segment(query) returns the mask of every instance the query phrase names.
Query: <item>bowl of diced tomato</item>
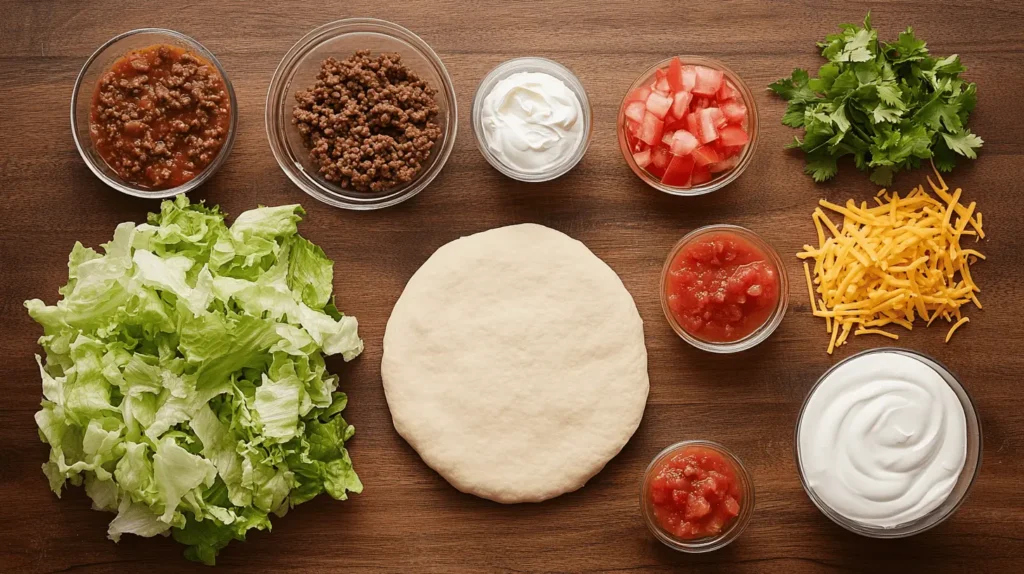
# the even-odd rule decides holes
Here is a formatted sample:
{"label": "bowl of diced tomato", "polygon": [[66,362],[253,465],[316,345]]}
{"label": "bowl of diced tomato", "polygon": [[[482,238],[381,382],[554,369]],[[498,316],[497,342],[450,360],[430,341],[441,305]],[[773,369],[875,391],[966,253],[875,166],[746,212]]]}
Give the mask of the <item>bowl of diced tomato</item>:
{"label": "bowl of diced tomato", "polygon": [[674,195],[699,195],[718,190],[738,178],[747,167],[755,151],[758,129],[757,109],[752,94],[743,81],[728,67],[716,60],[694,56],[677,56],[658,63],[644,72],[628,90],[620,108],[617,122],[620,147],[626,162],[638,177],[654,188]]}

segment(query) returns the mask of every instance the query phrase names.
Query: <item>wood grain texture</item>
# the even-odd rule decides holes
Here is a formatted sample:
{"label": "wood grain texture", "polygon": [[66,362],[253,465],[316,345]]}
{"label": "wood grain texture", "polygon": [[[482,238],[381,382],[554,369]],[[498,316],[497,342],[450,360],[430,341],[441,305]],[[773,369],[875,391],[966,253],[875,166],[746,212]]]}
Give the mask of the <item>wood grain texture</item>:
{"label": "wood grain texture", "polygon": [[[367,352],[351,364],[332,362],[350,396],[349,419],[359,429],[350,449],[367,491],[344,503],[321,497],[274,521],[274,533],[257,533],[221,553],[219,571],[569,572],[582,571],[810,572],[879,569],[1011,572],[1024,570],[1024,359],[1020,309],[1024,280],[1020,173],[1024,167],[1021,57],[1024,52],[1024,4],[1008,1],[814,2],[608,2],[565,0],[551,3],[460,1],[179,2],[3,0],[0,11],[0,317],[0,570],[14,572],[192,571],[199,567],[182,559],[180,546],[169,539],[124,538],[119,545],[105,539],[109,515],[93,511],[80,488],[55,498],[38,468],[48,455],[32,420],[42,392],[33,358],[41,330],[26,316],[21,301],[36,296],[53,303],[66,279],[66,258],[75,240],[94,246],[107,240],[120,221],[141,221],[158,203],[121,196],[92,177],[73,146],[68,123],[69,96],[79,67],[95,48],[118,32],[149,26],[175,28],[200,40],[222,60],[239,94],[239,135],[228,163],[192,197],[218,203],[233,215],[259,204],[303,203],[309,214],[300,230],[334,258],[340,307],[359,318]],[[859,21],[869,8],[884,38],[911,24],[937,54],[959,53],[979,87],[979,105],[970,124],[986,141],[980,160],[959,168],[949,180],[980,206],[991,238],[982,245],[989,258],[974,271],[986,307],[945,346],[943,328],[908,332],[898,343],[933,355],[959,374],[976,401],[984,426],[984,462],[967,503],[947,523],[909,540],[877,541],[857,537],[832,524],[814,508],[801,489],[793,457],[793,430],[799,405],[812,383],[837,359],[887,341],[862,336],[829,358],[823,323],[811,317],[799,281],[790,295],[790,313],[771,340],[737,357],[714,356],[692,349],[672,332],[663,317],[656,287],[667,249],[686,231],[715,221],[740,224],[758,231],[785,255],[790,276],[800,278],[795,252],[815,236],[809,215],[819,197],[868,199],[877,189],[849,164],[835,181],[819,186],[801,174],[802,158],[781,151],[795,132],[778,124],[785,105],[761,89],[796,66],[815,69],[821,62],[813,44],[841,22]],[[537,505],[503,506],[458,493],[425,465],[392,428],[379,375],[383,327],[406,280],[437,247],[462,235],[516,222],[539,222],[579,238],[621,275],[645,320],[652,389],[644,421],[627,447],[583,490]],[[307,31],[328,21],[350,16],[375,16],[401,23],[420,35],[440,54],[454,80],[461,113],[455,150],[443,173],[423,194],[400,206],[373,213],[351,213],[318,203],[290,184],[271,156],[263,124],[264,99],[272,73],[285,51]],[[627,85],[652,62],[679,52],[722,58],[754,88],[763,124],[756,158],[741,179],[721,192],[694,199],[668,197],[644,186],[625,166],[615,141],[614,114]],[[555,182],[525,186],[501,177],[477,152],[468,118],[474,89],[487,70],[510,57],[548,56],[574,69],[588,90],[595,112],[593,146],[577,169]],[[637,506],[638,480],[651,457],[668,443],[697,436],[723,442],[740,454],[756,477],[756,514],[744,537],[726,549],[702,557],[678,554],[660,545],[645,531]],[[901,175],[894,188],[905,191],[924,179],[924,171]]]}

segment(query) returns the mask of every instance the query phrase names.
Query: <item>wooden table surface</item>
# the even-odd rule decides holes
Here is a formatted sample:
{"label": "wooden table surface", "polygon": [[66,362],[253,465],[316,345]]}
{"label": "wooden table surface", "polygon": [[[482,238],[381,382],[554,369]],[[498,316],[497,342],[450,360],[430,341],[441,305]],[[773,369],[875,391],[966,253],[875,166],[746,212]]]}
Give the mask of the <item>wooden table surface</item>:
{"label": "wooden table surface", "polygon": [[[564,572],[586,570],[619,571],[792,572],[883,568],[1007,572],[1024,569],[1024,355],[1020,313],[1024,280],[1023,204],[1019,182],[1024,163],[1021,56],[1024,52],[1024,5],[1010,1],[806,2],[491,2],[270,1],[174,2],[4,0],[0,31],[0,338],[0,571],[27,572],[177,571],[194,569],[171,539],[126,537],[117,545],[105,538],[110,515],[90,510],[88,498],[76,487],[57,500],[38,467],[48,457],[33,420],[42,392],[33,356],[41,329],[30,320],[21,302],[37,296],[52,304],[67,278],[66,258],[76,239],[93,247],[109,239],[117,222],[142,220],[159,202],[125,197],[106,187],[89,172],[72,143],[68,118],[69,97],[78,70],[92,50],[117,33],[140,27],[169,27],[193,36],[219,56],[237,89],[240,116],[237,142],[225,167],[191,197],[219,204],[233,215],[260,204],[302,203],[309,215],[299,229],[336,261],[335,289],[342,309],[358,317],[367,351],[353,363],[331,362],[351,400],[346,415],[359,431],[349,447],[366,491],[344,503],[322,496],[273,521],[274,529],[230,545],[218,558],[220,571]],[[898,344],[933,355],[959,374],[976,401],[984,429],[983,467],[968,500],[947,523],[909,540],[876,541],[849,534],[820,514],[803,493],[795,467],[793,437],[798,408],[812,383],[835,361],[888,340],[860,336],[830,358],[823,323],[811,317],[795,252],[815,236],[809,215],[819,198],[867,200],[877,189],[848,163],[833,182],[818,186],[802,173],[802,159],[782,150],[797,132],[779,125],[785,104],[762,89],[797,66],[815,69],[822,63],[814,44],[842,22],[859,22],[870,7],[883,39],[911,25],[937,54],[960,53],[981,96],[970,125],[986,142],[979,160],[959,167],[948,180],[982,209],[990,239],[981,245],[990,258],[974,271],[985,307],[945,346],[943,327],[903,334]],[[386,319],[408,278],[437,247],[459,236],[519,222],[540,222],[581,240],[620,274],[645,320],[651,390],[644,421],[623,451],[582,490],[541,504],[504,506],[459,493],[422,463],[392,427],[378,371]],[[286,50],[309,30],[333,19],[374,15],[413,29],[439,53],[454,80],[460,114],[456,147],[442,175],[422,194],[399,206],[368,214],[335,209],[305,195],[287,180],[271,155],[262,118],[270,76]],[[744,176],[723,191],[699,198],[674,198],[647,188],[625,166],[616,143],[614,120],[620,98],[635,76],[652,63],[675,53],[707,54],[729,63],[753,88],[762,123],[757,155]],[[656,285],[664,256],[675,240],[694,227],[720,222],[745,225],[765,236],[785,257],[793,285],[787,319],[767,342],[738,356],[715,356],[692,349],[671,331],[662,314]],[[594,142],[580,166],[554,183],[523,185],[502,177],[478,154],[468,119],[474,89],[486,72],[509,57],[543,55],[573,68],[587,89],[595,110]],[[754,474],[757,510],[746,534],[725,550],[702,556],[675,553],[648,536],[637,507],[638,480],[653,455],[671,442],[696,437],[720,441],[739,453]],[[893,187],[903,191],[924,181],[925,170],[902,175]]]}

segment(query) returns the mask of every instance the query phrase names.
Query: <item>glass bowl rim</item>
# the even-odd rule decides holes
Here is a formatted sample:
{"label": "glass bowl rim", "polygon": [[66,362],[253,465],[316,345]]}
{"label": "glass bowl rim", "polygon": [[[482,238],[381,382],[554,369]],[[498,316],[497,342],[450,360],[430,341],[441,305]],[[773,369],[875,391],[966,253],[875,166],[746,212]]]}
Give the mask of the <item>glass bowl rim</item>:
{"label": "glass bowl rim", "polygon": [[[198,187],[215,174],[226,161],[231,152],[236,134],[239,111],[235,92],[231,81],[223,66],[213,53],[197,40],[183,33],[165,28],[147,27],[126,31],[111,38],[98,47],[87,59],[77,75],[72,92],[70,106],[70,118],[73,138],[77,149],[90,171],[108,186],[120,192],[131,196],[148,199],[164,199],[187,193]],[[141,34],[150,34],[167,36],[185,44],[199,52],[202,57],[213,64],[225,85],[231,107],[228,134],[216,158],[192,179],[176,187],[160,190],[149,190],[129,185],[108,175],[96,162],[86,150],[93,147],[92,141],[83,142],[78,129],[79,114],[76,108],[79,99],[83,93],[83,80],[92,67],[106,51],[122,40]]]}
{"label": "glass bowl rim", "polygon": [[[289,48],[276,67],[268,87],[265,104],[264,123],[272,153],[278,165],[292,183],[308,195],[326,204],[349,210],[364,211],[386,208],[408,200],[421,192],[441,173],[453,150],[458,130],[458,111],[454,84],[443,62],[431,46],[418,35],[399,24],[378,18],[356,17],[335,20],[316,27],[305,34]],[[400,187],[398,191],[379,197],[359,198],[350,194],[343,194],[333,189],[328,193],[323,182],[300,166],[293,165],[283,150],[290,147],[283,133],[286,124],[291,124],[285,116],[278,117],[277,108],[288,96],[284,84],[286,74],[292,73],[302,60],[324,42],[351,34],[379,34],[407,45],[431,66],[442,82],[437,91],[447,103],[448,113],[440,144],[431,151],[437,154],[430,166],[422,170],[413,181]]]}

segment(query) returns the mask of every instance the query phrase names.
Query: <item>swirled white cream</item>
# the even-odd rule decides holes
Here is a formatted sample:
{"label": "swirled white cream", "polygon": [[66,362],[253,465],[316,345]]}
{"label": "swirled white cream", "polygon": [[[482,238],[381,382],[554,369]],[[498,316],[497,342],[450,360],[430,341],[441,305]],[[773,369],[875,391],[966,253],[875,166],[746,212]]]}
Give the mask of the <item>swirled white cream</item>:
{"label": "swirled white cream", "polygon": [[582,108],[578,97],[565,83],[550,74],[539,72],[517,72],[503,79],[494,86],[484,99],[481,112],[481,121],[487,146],[495,157],[504,164],[523,173],[537,174],[549,171],[575,152],[583,136]]}
{"label": "swirled white cream", "polygon": [[833,371],[817,386],[804,409],[799,426],[799,460],[807,485],[825,505],[850,520],[873,527],[892,528],[922,517],[940,505],[950,494],[966,461],[966,418],[962,405],[954,391],[932,367],[910,356],[893,352],[877,352],[850,360]]}

